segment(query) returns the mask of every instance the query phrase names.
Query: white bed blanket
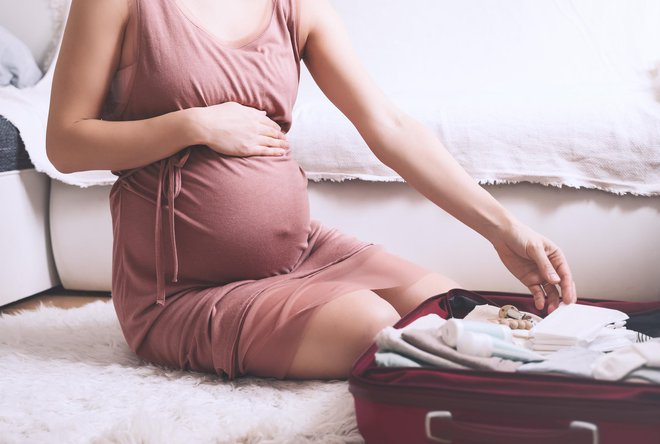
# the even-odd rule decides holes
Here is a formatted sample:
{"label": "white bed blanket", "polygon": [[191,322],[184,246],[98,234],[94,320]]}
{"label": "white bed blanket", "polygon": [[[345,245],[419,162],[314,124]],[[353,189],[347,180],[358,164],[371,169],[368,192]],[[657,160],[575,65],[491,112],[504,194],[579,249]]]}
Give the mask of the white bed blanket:
{"label": "white bed blanket", "polygon": [[53,63],[42,79],[33,87],[18,89],[11,85],[0,88],[0,114],[12,123],[19,131],[27,152],[36,170],[47,174],[51,177],[69,184],[85,187],[93,185],[105,185],[113,183],[117,178],[108,171],[94,170],[68,174],[64,174],[55,169],[47,157],[45,145],[50,93],[54,68]]}
{"label": "white bed blanket", "polygon": [[[512,0],[490,1],[414,0],[403,2],[391,0],[335,0],[362,61],[380,88],[405,111],[430,127],[468,172],[481,183],[508,183],[526,181],[550,185],[595,188],[621,194],[660,195],[660,79],[657,66],[660,54],[660,2],[652,0],[548,0],[536,1]],[[356,178],[385,181],[401,180],[398,175],[377,160],[347,119],[335,109],[314,84],[308,72],[303,70],[292,130],[289,137],[311,180]]]}
{"label": "white bed blanket", "polygon": [[[422,0],[397,1],[391,0],[333,0],[365,65],[377,84],[401,108],[431,128],[468,172],[480,183],[512,183],[524,181],[548,185],[595,188],[619,194],[660,195],[660,91],[653,89],[660,55],[660,2],[649,0],[546,0],[531,2],[519,0],[484,1]],[[290,138],[295,156],[311,180],[336,180],[401,181],[399,176],[376,159],[350,123],[321,93],[303,68]],[[35,168],[63,182],[83,187],[112,184],[117,178],[107,171],[89,171],[64,175],[53,168],[45,154],[45,131],[53,66],[33,89],[0,88],[0,113],[18,127]]]}

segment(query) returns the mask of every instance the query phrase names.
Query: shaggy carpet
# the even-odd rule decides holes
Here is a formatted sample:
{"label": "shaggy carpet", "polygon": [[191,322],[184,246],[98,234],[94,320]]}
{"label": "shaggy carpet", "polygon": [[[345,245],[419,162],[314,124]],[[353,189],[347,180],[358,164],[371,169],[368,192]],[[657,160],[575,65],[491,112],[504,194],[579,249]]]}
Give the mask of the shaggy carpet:
{"label": "shaggy carpet", "polygon": [[211,374],[176,371],[145,363],[135,356],[125,343],[111,301],[97,301],[79,308],[63,309],[42,305],[36,310],[0,316],[0,442],[7,444],[31,442],[98,443],[355,443],[363,441],[356,427],[353,401],[345,381],[284,381],[272,379],[245,378],[229,382]]}

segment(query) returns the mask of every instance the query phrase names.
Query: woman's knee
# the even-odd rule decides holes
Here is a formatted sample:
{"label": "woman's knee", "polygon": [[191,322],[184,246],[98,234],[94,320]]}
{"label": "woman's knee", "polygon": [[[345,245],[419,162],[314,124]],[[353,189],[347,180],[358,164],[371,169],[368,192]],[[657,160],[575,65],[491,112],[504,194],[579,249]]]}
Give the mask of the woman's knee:
{"label": "woman's knee", "polygon": [[[348,294],[328,303],[327,307],[323,307],[317,316],[317,320],[322,335],[336,336],[339,340],[338,344],[343,348],[348,347],[360,351],[366,349],[372,342],[377,333],[385,327],[395,324],[400,318],[399,314],[392,305],[373,292],[368,290]],[[326,324],[323,319],[318,318],[324,316],[330,319],[330,323]]]}
{"label": "woman's knee", "polygon": [[357,347],[363,349],[373,342],[375,335],[385,327],[394,325],[400,318],[399,314],[391,304],[372,291],[366,290],[353,295],[352,300],[347,301],[348,305],[346,309],[344,327],[346,333],[349,337],[346,339],[356,343]]}
{"label": "woman's knee", "polygon": [[346,377],[354,360],[372,344],[375,336],[380,330],[397,322],[400,318],[397,311],[387,302],[371,291],[364,290],[347,294],[328,303],[319,309],[310,320],[305,330],[303,339],[296,353],[289,371],[289,377],[324,377],[339,378]]}
{"label": "woman's knee", "polygon": [[376,290],[377,294],[389,302],[401,315],[405,315],[424,301],[433,296],[444,293],[454,288],[461,288],[460,284],[450,278],[435,272],[431,272],[423,276],[411,284],[404,286]]}
{"label": "woman's knee", "polygon": [[445,293],[450,290],[456,288],[462,288],[460,284],[451,278],[436,272],[432,272],[422,277],[409,288],[417,292],[430,293],[429,297],[435,295]]}

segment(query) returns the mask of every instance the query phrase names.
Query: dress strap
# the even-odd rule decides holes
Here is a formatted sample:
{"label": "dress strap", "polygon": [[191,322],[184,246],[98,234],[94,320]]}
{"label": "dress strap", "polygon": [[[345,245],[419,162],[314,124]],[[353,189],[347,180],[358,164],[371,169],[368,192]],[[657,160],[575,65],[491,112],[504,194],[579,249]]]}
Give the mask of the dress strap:
{"label": "dress strap", "polygon": [[190,155],[190,147],[188,147],[182,157],[172,156],[161,160],[159,165],[158,188],[156,198],[155,235],[156,294],[156,303],[160,305],[165,305],[165,283],[164,270],[162,269],[161,258],[162,224],[161,220],[162,206],[162,195],[166,178],[167,180],[167,193],[170,237],[171,247],[173,258],[173,272],[172,283],[178,282],[178,256],[176,244],[174,221],[175,219],[174,200],[180,192],[182,187],[181,176],[181,170]]}
{"label": "dress strap", "polygon": [[300,24],[300,0],[281,0],[282,6],[286,20],[286,25],[289,35],[296,62],[299,66],[300,60],[299,56],[300,52],[298,38],[299,40]]}
{"label": "dress strap", "polygon": [[[156,277],[156,304],[165,305],[165,280],[161,254],[162,230],[162,205],[163,193],[167,192],[169,228],[173,266],[173,272],[172,283],[178,282],[178,254],[176,244],[175,228],[174,223],[175,217],[174,201],[182,189],[181,170],[190,156],[192,147],[187,147],[183,155],[176,154],[160,160],[159,165],[157,192],[155,198],[156,213],[155,218],[155,255]],[[117,180],[123,188],[145,199],[151,201],[150,197],[141,190],[133,186],[127,178],[139,171],[142,168],[135,168],[124,172],[115,172],[120,176]]]}

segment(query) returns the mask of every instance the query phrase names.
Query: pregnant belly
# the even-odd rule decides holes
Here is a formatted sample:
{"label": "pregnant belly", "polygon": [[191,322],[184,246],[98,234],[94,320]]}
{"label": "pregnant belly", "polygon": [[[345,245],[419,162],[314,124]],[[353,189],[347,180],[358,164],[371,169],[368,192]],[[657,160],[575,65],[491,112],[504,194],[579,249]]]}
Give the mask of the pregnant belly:
{"label": "pregnant belly", "polygon": [[194,147],[190,157],[181,171],[181,190],[175,201],[176,219],[175,226],[181,276],[205,282],[222,283],[245,279],[257,279],[291,271],[307,247],[310,230],[310,219],[306,175],[289,153],[280,157],[232,157],[221,155],[206,147]]}

